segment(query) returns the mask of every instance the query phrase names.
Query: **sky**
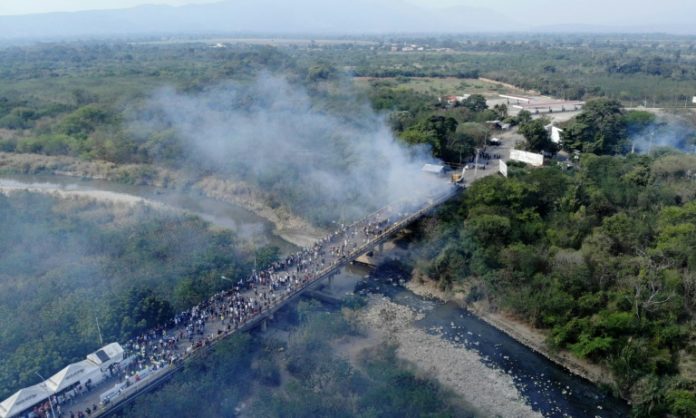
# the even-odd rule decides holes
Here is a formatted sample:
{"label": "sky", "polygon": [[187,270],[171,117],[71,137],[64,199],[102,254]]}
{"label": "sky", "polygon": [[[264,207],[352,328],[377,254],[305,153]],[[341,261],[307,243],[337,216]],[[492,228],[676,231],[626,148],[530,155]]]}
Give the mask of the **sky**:
{"label": "sky", "polygon": [[[534,22],[534,26],[545,25],[554,25],[568,23],[590,25],[600,25],[615,24],[618,18],[627,25],[646,22],[689,24],[696,11],[696,1],[691,0],[497,0],[401,0],[425,8],[441,8],[460,5],[491,10],[502,14],[520,23]],[[144,4],[166,4],[173,5],[210,3],[214,0],[0,0],[0,15],[9,15],[65,11],[126,8]],[[394,0],[373,0],[377,2]],[[283,2],[293,0],[277,0]]]}
{"label": "sky", "polygon": [[210,0],[0,0],[0,15],[10,15],[40,13],[51,12],[74,11],[100,9],[116,9],[132,7],[145,4],[160,4],[177,5],[210,3],[215,2]]}

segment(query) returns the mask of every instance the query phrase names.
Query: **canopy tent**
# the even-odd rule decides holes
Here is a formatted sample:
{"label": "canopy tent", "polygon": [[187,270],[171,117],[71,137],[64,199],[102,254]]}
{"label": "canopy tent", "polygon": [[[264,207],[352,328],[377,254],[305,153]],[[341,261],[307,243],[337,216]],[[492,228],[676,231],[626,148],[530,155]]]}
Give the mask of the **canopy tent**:
{"label": "canopy tent", "polygon": [[112,365],[122,361],[124,356],[124,349],[117,343],[111,343],[87,356],[86,360],[71,364],[55,374],[45,382],[22,389],[0,403],[0,418],[6,418],[11,417],[47,399],[51,395],[60,392],[78,382],[84,384],[90,380],[95,384],[100,382],[104,377],[103,371]]}
{"label": "canopy tent", "polygon": [[20,390],[5,400],[0,405],[0,418],[7,418],[20,413],[47,399],[52,394],[43,382]]}
{"label": "canopy tent", "polygon": [[123,348],[117,343],[112,343],[103,347],[95,352],[88,355],[86,358],[104,370],[111,365],[119,362],[123,360],[124,352]]}
{"label": "canopy tent", "polygon": [[84,383],[91,379],[96,382],[101,380],[101,372],[99,367],[89,360],[83,360],[79,362],[71,364],[49,378],[46,382],[49,389],[54,393],[58,393],[76,383],[80,382]]}

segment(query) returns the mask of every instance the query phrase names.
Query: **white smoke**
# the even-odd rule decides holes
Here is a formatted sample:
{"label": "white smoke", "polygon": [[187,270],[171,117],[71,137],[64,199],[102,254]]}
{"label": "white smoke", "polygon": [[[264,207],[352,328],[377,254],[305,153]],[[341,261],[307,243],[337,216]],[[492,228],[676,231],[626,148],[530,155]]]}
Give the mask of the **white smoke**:
{"label": "white smoke", "polygon": [[685,120],[674,117],[667,118],[663,117],[659,121],[641,130],[640,133],[630,138],[632,143],[632,151],[638,153],[649,153],[661,148],[670,148],[689,153],[696,153],[696,142],[693,141],[696,137],[696,129]]}
{"label": "white smoke", "polygon": [[[319,106],[305,89],[292,84],[285,78],[266,74],[248,84],[228,83],[196,94],[183,94],[170,89],[160,91],[151,102],[151,114],[162,114],[164,125],[172,127],[182,139],[186,150],[199,166],[253,183],[276,196],[297,213],[319,223],[326,223],[336,219],[354,219],[396,200],[414,197],[447,187],[446,181],[421,174],[422,163],[433,161],[427,148],[421,147],[406,147],[396,141],[382,117],[374,113],[367,105],[355,106],[344,112],[325,110],[342,106]],[[354,98],[342,99],[354,104]]]}

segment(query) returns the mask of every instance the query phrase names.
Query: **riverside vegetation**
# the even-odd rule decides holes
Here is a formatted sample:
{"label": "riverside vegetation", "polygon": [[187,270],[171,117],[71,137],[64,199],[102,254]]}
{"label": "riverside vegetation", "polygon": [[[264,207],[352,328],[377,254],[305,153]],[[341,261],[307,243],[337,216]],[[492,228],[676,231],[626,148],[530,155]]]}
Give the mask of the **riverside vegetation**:
{"label": "riverside vegetation", "polygon": [[548,330],[548,345],[568,349],[576,355],[607,366],[612,372],[616,383],[615,391],[632,400],[635,416],[658,416],[669,413],[679,416],[693,416],[696,412],[696,364],[694,314],[696,310],[696,157],[666,152],[648,156],[633,155],[625,157],[582,155],[577,171],[568,173],[554,167],[535,169],[513,167],[511,178],[490,177],[476,183],[459,199],[446,205],[422,231],[428,244],[422,248],[420,267],[429,277],[437,278],[442,289],[465,283],[471,289],[468,298],[472,301],[485,298],[499,309],[511,312],[539,328]]}
{"label": "riverside vegetation", "polygon": [[[334,346],[345,338],[362,340],[360,328],[353,319],[361,304],[349,304],[340,311],[329,311],[316,302],[303,301],[294,306],[287,307],[281,314],[283,319],[273,327],[282,330],[277,337],[252,334],[236,335],[218,344],[201,358],[192,361],[163,388],[138,400],[124,411],[121,416],[154,417],[169,415],[185,417],[208,416],[298,417],[311,416],[362,417],[473,417],[474,413],[431,378],[417,375],[406,363],[396,357],[394,346],[379,343],[361,352],[353,362],[335,353]],[[288,338],[280,338],[286,332]]]}
{"label": "riverside vegetation", "polygon": [[[246,277],[253,264],[253,250],[240,247],[233,233],[212,230],[207,223],[195,217],[159,211],[140,205],[105,204],[84,198],[61,198],[30,192],[13,192],[8,195],[0,194],[0,270],[0,367],[3,371],[0,377],[0,397],[4,398],[20,387],[36,382],[35,370],[46,376],[100,347],[97,320],[105,341],[121,341],[167,321],[177,312],[199,302],[224,286],[219,278],[222,273],[230,278]],[[260,248],[257,253],[259,262],[267,262],[275,252]]]}
{"label": "riverside vegetation", "polygon": [[[624,112],[620,107],[646,100],[668,106],[684,103],[682,93],[693,86],[693,41],[682,37],[531,37],[511,41],[482,37],[417,40],[445,50],[395,54],[386,50],[392,40],[376,39],[380,48],[352,45],[271,48],[238,44],[217,50],[202,42],[163,44],[89,43],[2,47],[0,55],[0,147],[8,155],[64,156],[124,169],[114,178],[126,182],[147,182],[158,170],[185,171],[201,178],[214,173],[249,182],[260,191],[282,179],[282,187],[273,188],[273,206],[280,206],[321,226],[329,226],[338,205],[324,207],[307,196],[312,193],[280,170],[260,178],[238,168],[223,171],[190,153],[177,130],[165,123],[152,130],[135,129],[138,121],[158,121],[159,115],[147,106],[148,97],[165,84],[185,94],[197,94],[231,79],[249,83],[261,71],[277,72],[307,89],[315,109],[358,122],[364,117],[363,100],[385,115],[396,136],[408,144],[429,146],[434,156],[456,164],[468,158],[490,133],[484,121],[500,118],[523,127],[530,149],[555,151],[526,114],[511,118],[504,107],[489,109],[477,94],[452,110],[437,103],[438,91],[413,89],[410,77],[460,78],[456,93],[466,91],[470,78],[484,76],[568,98],[592,100],[584,113],[566,124],[566,151],[583,153],[574,171],[551,167],[535,170],[512,164],[509,179],[493,177],[478,182],[421,226],[423,247],[414,257],[419,268],[446,288],[466,283],[472,300],[483,298],[549,332],[549,344],[606,366],[614,372],[616,392],[631,399],[636,416],[696,416],[696,341],[693,312],[696,307],[696,185],[694,156],[661,150],[648,155],[627,155],[633,137],[660,123],[646,112]],[[211,231],[197,218],[157,215],[144,208],[131,208],[118,215],[94,202],[57,200],[51,197],[22,194],[0,198],[1,248],[0,350],[3,373],[0,390],[4,395],[33,380],[33,369],[48,374],[96,347],[95,313],[107,338],[121,338],[158,323],[176,309],[189,306],[222,287],[218,276],[238,277],[250,270],[250,250],[239,248],[233,235]],[[344,67],[356,75],[374,77],[355,98],[346,88]],[[346,168],[351,160],[344,154],[331,156],[321,164]],[[4,167],[9,171],[34,172],[28,162]],[[679,137],[687,147],[695,144],[692,127]],[[229,343],[231,352],[250,343],[242,338]],[[54,330],[69,323],[62,337]],[[304,395],[307,387],[288,386]]]}

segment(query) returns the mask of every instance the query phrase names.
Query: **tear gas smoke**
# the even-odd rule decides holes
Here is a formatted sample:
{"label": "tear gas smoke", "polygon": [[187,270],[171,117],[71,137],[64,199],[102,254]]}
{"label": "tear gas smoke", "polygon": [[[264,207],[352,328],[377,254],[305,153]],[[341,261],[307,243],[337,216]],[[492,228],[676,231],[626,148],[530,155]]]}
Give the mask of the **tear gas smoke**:
{"label": "tear gas smoke", "polygon": [[631,137],[632,147],[632,151],[639,153],[649,153],[660,148],[673,148],[688,153],[696,153],[696,129],[685,121],[677,118],[669,118],[646,127],[637,135]]}
{"label": "tear gas smoke", "polygon": [[[375,113],[366,104],[342,113],[320,107],[304,88],[292,84],[282,77],[265,74],[248,84],[228,83],[194,94],[184,94],[168,89],[159,92],[150,102],[151,114],[160,115],[156,125],[173,128],[183,145],[188,158],[196,162],[198,167],[243,180],[262,188],[298,214],[320,224],[327,224],[338,219],[355,219],[375,209],[404,198],[413,198],[448,187],[445,180],[421,174],[422,163],[433,161],[426,147],[405,147],[395,140],[383,118]],[[334,101],[329,108],[337,107]]]}

